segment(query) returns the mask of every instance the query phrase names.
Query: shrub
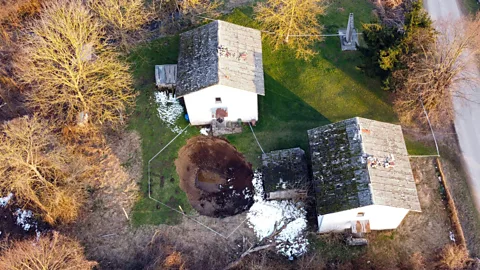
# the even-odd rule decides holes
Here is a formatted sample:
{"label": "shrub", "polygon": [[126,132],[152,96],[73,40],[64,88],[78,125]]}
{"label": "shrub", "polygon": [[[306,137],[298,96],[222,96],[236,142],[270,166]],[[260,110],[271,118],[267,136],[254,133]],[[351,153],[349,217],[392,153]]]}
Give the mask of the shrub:
{"label": "shrub", "polygon": [[26,240],[14,243],[12,247],[4,252],[0,259],[0,269],[10,270],[17,269],[44,269],[53,270],[76,269],[92,269],[96,266],[96,262],[89,261],[85,258],[82,247],[77,241],[73,240],[54,232],[52,235],[42,237],[37,241]]}
{"label": "shrub", "polygon": [[447,269],[460,269],[464,268],[469,260],[469,256],[468,251],[465,247],[458,245],[453,244],[449,244],[444,247],[439,255],[439,267]]}

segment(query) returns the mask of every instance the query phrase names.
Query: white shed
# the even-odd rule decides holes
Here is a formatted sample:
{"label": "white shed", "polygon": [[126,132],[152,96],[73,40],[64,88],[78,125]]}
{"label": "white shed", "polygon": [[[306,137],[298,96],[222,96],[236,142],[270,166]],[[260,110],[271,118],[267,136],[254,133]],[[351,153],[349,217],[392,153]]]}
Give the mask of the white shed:
{"label": "white shed", "polygon": [[371,230],[384,230],[397,228],[409,211],[421,212],[416,186],[412,172],[402,131],[400,126],[357,117],[317,128],[308,131],[312,165],[313,179],[316,195],[319,233],[349,229],[355,232],[367,232]]}
{"label": "white shed", "polygon": [[215,21],[208,24],[184,33],[180,37],[180,46],[177,70],[176,95],[178,98],[183,97],[189,118],[192,125],[200,125],[209,124],[216,119],[222,122],[237,122],[239,118],[243,122],[249,122],[253,120],[258,120],[258,110],[257,95],[265,95],[262,56],[261,33],[257,30],[222,21]]}
{"label": "white shed", "polygon": [[160,88],[172,88],[174,87],[176,83],[177,73],[177,65],[175,64],[167,64],[165,65],[155,65],[155,70],[156,86]]}

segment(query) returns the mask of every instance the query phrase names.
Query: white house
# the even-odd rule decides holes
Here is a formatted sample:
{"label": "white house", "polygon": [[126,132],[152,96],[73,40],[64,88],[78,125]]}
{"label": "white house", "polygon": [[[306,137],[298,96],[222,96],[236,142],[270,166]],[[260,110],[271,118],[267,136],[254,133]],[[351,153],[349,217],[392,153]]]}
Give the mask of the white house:
{"label": "white house", "polygon": [[260,31],[222,21],[215,21],[208,24],[184,33],[180,37],[180,46],[177,70],[176,93],[177,98],[183,97],[189,118],[192,125],[200,125],[209,124],[215,119],[221,122],[237,122],[240,118],[243,123],[258,119],[258,108],[257,95],[265,95],[262,56],[261,36]]}
{"label": "white house", "polygon": [[384,230],[397,228],[409,211],[421,211],[415,184],[402,131],[400,126],[357,117],[317,128],[308,131],[313,177],[313,185],[315,186],[319,233],[349,229],[355,232],[367,232],[371,230]]}

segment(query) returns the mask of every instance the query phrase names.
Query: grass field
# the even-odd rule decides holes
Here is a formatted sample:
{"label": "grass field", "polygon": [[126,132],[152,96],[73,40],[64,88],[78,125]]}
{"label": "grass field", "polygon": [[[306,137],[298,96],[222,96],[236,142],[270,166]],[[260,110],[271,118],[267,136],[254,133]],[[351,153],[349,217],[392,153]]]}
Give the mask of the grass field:
{"label": "grass field", "polygon": [[[378,78],[367,78],[362,71],[356,67],[362,63],[362,58],[359,52],[340,52],[340,42],[338,37],[327,37],[323,42],[316,44],[316,48],[320,53],[309,62],[302,61],[294,58],[294,51],[287,49],[282,49],[274,52],[268,44],[264,41],[263,54],[266,93],[264,97],[259,97],[259,121],[255,129],[257,137],[265,151],[299,146],[308,151],[306,130],[329,123],[357,116],[365,117],[388,122],[397,122],[396,116],[387,101],[388,93],[382,90]],[[339,28],[346,25],[349,12],[355,12],[355,23],[357,28],[361,28],[361,22],[367,22],[371,20],[373,6],[366,0],[357,1],[337,0],[328,8],[327,15],[320,19],[325,28],[324,33],[336,33]],[[227,136],[229,140],[239,148],[254,165],[258,164],[260,151],[248,127],[242,134]],[[252,9],[247,8],[235,11],[223,19],[238,24],[258,28],[258,26],[251,18]]]}
{"label": "grass field", "polygon": [[[378,78],[367,77],[357,67],[363,61],[359,52],[341,52],[339,37],[327,37],[324,41],[315,45],[319,53],[309,63],[294,58],[294,51],[285,48],[274,52],[268,42],[263,41],[263,55],[266,93],[264,97],[259,97],[259,122],[254,128],[257,136],[265,151],[295,147],[301,147],[308,152],[307,129],[356,116],[397,123],[397,119],[388,101],[388,93],[382,90]],[[136,108],[131,117],[129,127],[138,131],[141,135],[144,167],[141,185],[142,194],[132,212],[134,224],[176,224],[179,220],[179,215],[148,198],[147,163],[154,155],[175,136],[159,118],[153,98],[154,86],[154,64],[176,63],[178,52],[178,37],[156,40],[135,50],[130,56],[137,89],[139,93]],[[178,185],[179,180],[173,163],[179,149],[189,137],[199,134],[198,128],[191,127],[152,162],[152,197],[175,208],[181,207],[188,212],[192,209]],[[327,15],[319,19],[325,27],[324,33],[336,33],[339,28],[346,25],[349,12],[354,12],[356,28],[360,30],[362,22],[371,21],[373,5],[367,0],[334,0],[328,10]],[[247,126],[241,134],[226,136],[247,158],[255,167],[259,164],[261,152]],[[242,25],[259,28],[252,18],[252,7],[234,11],[222,19]],[[409,151],[426,152],[423,145],[416,143],[409,143]],[[188,125],[186,120],[180,119],[177,124],[181,127]]]}
{"label": "grass field", "polygon": [[409,154],[412,155],[435,155],[437,154],[435,146],[433,139],[429,140],[428,142],[424,141],[418,141],[416,140],[412,137],[404,134],[406,146]]}
{"label": "grass field", "polygon": [[[135,86],[139,93],[136,108],[130,119],[129,128],[137,130],[141,134],[142,140],[142,148],[144,167],[142,180],[140,184],[142,193],[141,197],[133,209],[132,217],[134,225],[147,224],[174,224],[179,221],[180,215],[148,198],[148,178],[147,169],[148,161],[172,139],[176,136],[159,118],[157,112],[157,107],[152,93],[156,90],[155,86],[154,65],[159,64],[176,63],[178,54],[178,37],[157,40],[139,48],[130,55],[129,60],[133,66],[135,82]],[[151,183],[152,197],[175,208],[181,207],[188,212],[191,208],[184,193],[179,187],[179,180],[175,169],[174,162],[178,149],[185,143],[186,139],[198,133],[198,129],[190,127],[151,163],[152,179]],[[178,119],[178,126],[183,127],[187,125],[187,121],[183,119]]]}

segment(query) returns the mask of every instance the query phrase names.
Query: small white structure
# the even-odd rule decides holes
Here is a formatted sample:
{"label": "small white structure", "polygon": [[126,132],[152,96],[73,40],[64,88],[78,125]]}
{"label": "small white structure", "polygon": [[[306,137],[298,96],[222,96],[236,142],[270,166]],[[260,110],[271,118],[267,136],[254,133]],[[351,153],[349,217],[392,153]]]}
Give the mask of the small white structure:
{"label": "small white structure", "polygon": [[348,28],[339,29],[338,33],[339,33],[341,43],[341,47],[342,51],[349,51],[356,50],[356,46],[358,45],[358,35],[356,30],[354,27],[354,14],[350,12],[347,27]]}
{"label": "small white structure", "polygon": [[202,125],[209,124],[215,119],[220,122],[237,122],[240,118],[241,122],[249,122],[253,120],[258,120],[258,111],[257,96],[265,94],[262,56],[261,33],[257,30],[221,21],[215,21],[208,24],[182,34],[180,38],[180,47],[177,71],[176,94],[177,98],[183,97],[189,118],[192,125]]}
{"label": "small white structure", "polygon": [[415,184],[402,131],[400,126],[357,117],[310,130],[308,132],[313,174],[313,183],[315,187],[319,230],[320,233],[350,229],[354,232],[367,232],[371,230],[384,230],[397,228],[409,211],[421,211]]}
{"label": "small white structure", "polygon": [[156,86],[160,88],[172,88],[174,87],[176,83],[177,73],[177,65],[175,64],[167,64],[165,65],[155,65],[155,70]]}

